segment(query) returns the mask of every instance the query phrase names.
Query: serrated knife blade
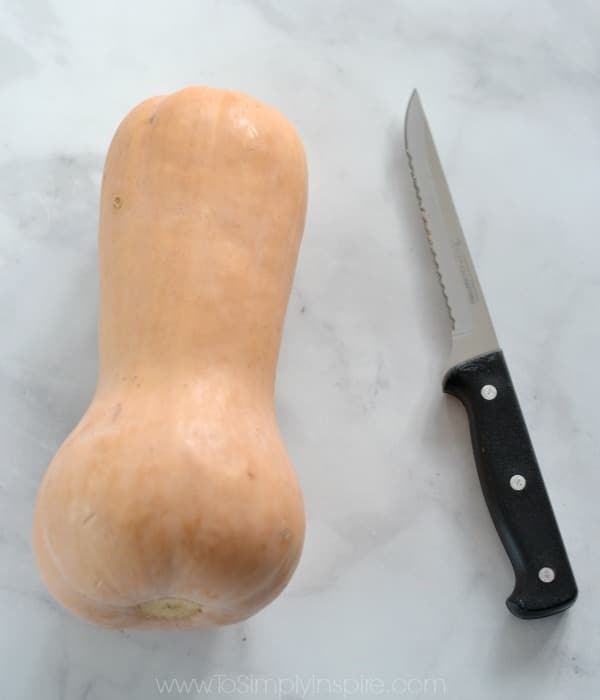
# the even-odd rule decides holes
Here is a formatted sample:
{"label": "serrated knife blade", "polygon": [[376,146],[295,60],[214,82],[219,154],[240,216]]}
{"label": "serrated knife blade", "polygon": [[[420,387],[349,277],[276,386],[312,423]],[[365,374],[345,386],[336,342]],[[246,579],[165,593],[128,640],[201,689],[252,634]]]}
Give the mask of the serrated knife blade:
{"label": "serrated knife blade", "polygon": [[463,360],[500,348],[462,229],[419,96],[415,89],[410,99],[405,122],[405,143],[412,177],[426,234],[429,240],[453,326],[451,353],[449,363],[450,367]]}
{"label": "serrated knife blade", "polygon": [[405,120],[405,143],[409,167],[421,215],[452,321],[452,345],[448,367],[443,379],[443,391],[460,399],[468,414],[473,452],[482,489],[491,516],[514,570],[515,586],[506,603],[511,613],[522,618],[537,618],[563,611],[577,598],[577,587],[505,360],[499,345],[461,226],[417,90],[410,97]]}

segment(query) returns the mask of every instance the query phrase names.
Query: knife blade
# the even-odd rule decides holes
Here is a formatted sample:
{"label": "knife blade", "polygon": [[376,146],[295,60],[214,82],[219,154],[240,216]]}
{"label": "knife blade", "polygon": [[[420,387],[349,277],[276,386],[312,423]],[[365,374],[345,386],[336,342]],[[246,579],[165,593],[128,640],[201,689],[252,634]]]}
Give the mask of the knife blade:
{"label": "knife blade", "polygon": [[443,391],[462,401],[468,415],[473,453],[484,497],[494,524],[514,570],[515,586],[505,603],[512,614],[525,619],[548,616],[566,610],[577,598],[577,587],[504,356],[497,339],[482,291],[417,90],[410,97],[405,119],[405,144],[409,167],[426,235],[429,241],[452,323],[452,338],[449,362],[442,381]]}

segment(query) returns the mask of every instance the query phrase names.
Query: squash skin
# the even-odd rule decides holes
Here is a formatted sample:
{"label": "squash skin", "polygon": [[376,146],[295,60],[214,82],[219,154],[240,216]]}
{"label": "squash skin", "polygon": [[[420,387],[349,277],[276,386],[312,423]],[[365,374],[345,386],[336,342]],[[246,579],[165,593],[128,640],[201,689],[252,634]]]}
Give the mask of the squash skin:
{"label": "squash skin", "polygon": [[302,495],[277,427],[273,398],[276,366],[284,319],[304,225],[307,196],[306,160],[298,134],[281,114],[250,97],[229,91],[194,87],[143,102],[125,117],[114,137],[106,159],[101,198],[99,248],[101,302],[99,326],[99,376],[95,396],[85,415],[51,462],[38,493],[33,528],[34,554],[48,589],[63,606],[87,620],[104,626],[183,629],[233,623],[252,615],[282,592],[301,555],[305,525]]}

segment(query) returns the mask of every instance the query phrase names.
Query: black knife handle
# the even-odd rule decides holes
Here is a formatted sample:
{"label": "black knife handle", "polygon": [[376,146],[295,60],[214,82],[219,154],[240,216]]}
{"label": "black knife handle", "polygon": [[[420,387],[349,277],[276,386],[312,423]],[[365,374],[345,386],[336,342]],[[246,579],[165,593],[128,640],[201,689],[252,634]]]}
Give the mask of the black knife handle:
{"label": "black knife handle", "polygon": [[473,450],[481,485],[490,514],[513,567],[515,575],[515,588],[505,603],[512,613],[521,618],[538,618],[561,612],[570,606],[577,598],[577,587],[511,379],[502,351],[498,351],[477,357],[450,369],[444,377],[443,388],[446,393],[456,396],[464,405],[468,414]]}

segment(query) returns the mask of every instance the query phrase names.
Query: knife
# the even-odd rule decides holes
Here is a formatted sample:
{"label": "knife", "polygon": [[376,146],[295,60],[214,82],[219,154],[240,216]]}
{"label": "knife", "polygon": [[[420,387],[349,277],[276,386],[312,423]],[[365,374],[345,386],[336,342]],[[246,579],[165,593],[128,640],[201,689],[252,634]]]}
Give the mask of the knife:
{"label": "knife", "polygon": [[456,397],[463,403],[468,415],[473,452],[482,489],[490,514],[514,570],[515,586],[505,603],[512,614],[525,619],[542,617],[561,612],[573,604],[577,596],[577,587],[503,353],[499,345],[417,90],[410,97],[405,120],[405,143],[409,167],[420,211],[452,322],[452,343],[448,367],[442,381],[443,391]]}

